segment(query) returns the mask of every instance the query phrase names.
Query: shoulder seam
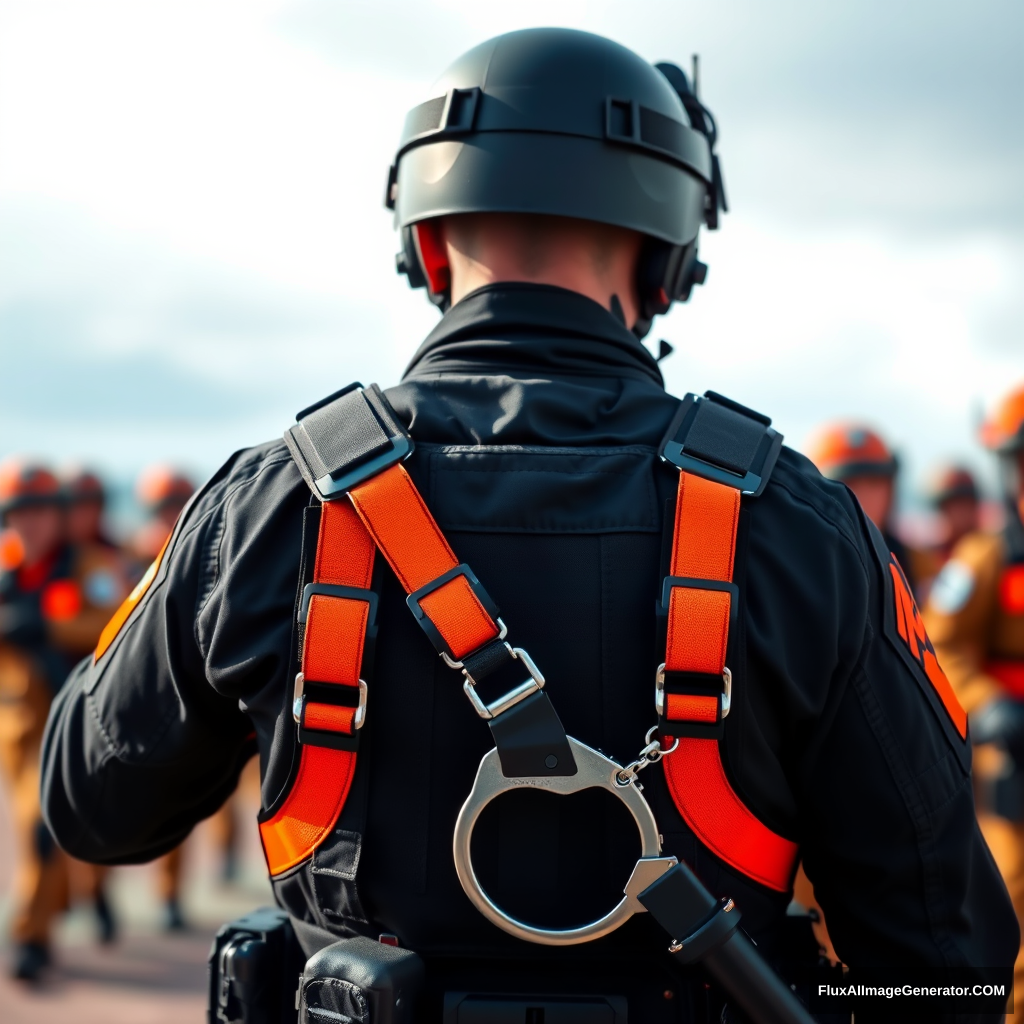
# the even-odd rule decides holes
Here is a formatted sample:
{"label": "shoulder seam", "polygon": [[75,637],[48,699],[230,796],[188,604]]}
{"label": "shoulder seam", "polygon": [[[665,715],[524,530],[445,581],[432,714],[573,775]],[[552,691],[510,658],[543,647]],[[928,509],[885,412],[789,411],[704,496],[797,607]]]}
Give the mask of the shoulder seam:
{"label": "shoulder seam", "polygon": [[193,637],[205,662],[208,653],[199,631],[200,617],[211,599],[219,581],[221,565],[221,547],[225,533],[224,514],[227,505],[239,491],[255,482],[266,470],[293,462],[289,454],[284,457],[265,458],[245,477],[236,481],[212,507],[204,512],[200,518],[183,536],[191,533],[214,520],[218,519],[218,526],[202,546],[204,558],[199,570],[200,576],[193,620]]}
{"label": "shoulder seam", "polygon": [[844,538],[856,553],[863,570],[868,574],[869,567],[865,563],[861,549],[846,510],[830,495],[823,493],[822,497],[835,507],[843,522],[838,522],[829,518],[812,502],[802,495],[798,493],[790,486],[776,473],[773,477],[771,482],[781,486],[794,499],[810,509],[825,523],[831,527]]}

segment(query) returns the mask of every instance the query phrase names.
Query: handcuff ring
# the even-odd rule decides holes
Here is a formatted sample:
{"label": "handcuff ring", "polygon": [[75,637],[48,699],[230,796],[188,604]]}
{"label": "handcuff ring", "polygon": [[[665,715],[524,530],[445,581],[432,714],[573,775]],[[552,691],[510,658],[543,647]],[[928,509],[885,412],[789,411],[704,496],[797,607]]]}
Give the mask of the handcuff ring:
{"label": "handcuff ring", "polygon": [[[566,737],[578,769],[573,776],[506,777],[502,774],[498,750],[493,748],[481,760],[473,786],[459,813],[453,839],[455,866],[462,887],[473,904],[488,920],[509,934],[529,942],[554,946],[572,945],[597,939],[615,930],[634,914],[646,911],[636,896],[677,863],[676,857],[661,857],[661,838],[652,810],[632,779],[626,786],[616,781],[624,766],[572,737]],[[496,905],[481,886],[472,864],[471,845],[473,830],[484,808],[499,795],[520,788],[532,788],[560,795],[570,795],[590,788],[600,788],[611,792],[627,806],[638,828],[641,840],[641,854],[623,891],[624,895],[617,905],[600,918],[587,924],[567,929],[542,928],[517,919]]]}

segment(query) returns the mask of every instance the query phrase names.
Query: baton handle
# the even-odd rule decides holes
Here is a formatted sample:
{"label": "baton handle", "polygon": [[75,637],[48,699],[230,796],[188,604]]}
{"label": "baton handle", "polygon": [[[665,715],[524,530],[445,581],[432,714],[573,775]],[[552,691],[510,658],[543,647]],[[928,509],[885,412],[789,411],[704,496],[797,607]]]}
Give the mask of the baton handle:
{"label": "baton handle", "polygon": [[732,900],[715,900],[686,864],[681,862],[662,875],[636,898],[674,939],[669,949],[680,962],[688,964],[701,962],[726,994],[757,1024],[814,1024],[813,1019],[792,992],[762,957],[748,938],[737,929],[740,915]]}
{"label": "baton handle", "polygon": [[750,941],[742,932],[734,931],[726,941],[708,953],[702,961],[709,973],[734,1002],[757,1024],[813,1024],[813,1019],[788,987],[765,961]]}

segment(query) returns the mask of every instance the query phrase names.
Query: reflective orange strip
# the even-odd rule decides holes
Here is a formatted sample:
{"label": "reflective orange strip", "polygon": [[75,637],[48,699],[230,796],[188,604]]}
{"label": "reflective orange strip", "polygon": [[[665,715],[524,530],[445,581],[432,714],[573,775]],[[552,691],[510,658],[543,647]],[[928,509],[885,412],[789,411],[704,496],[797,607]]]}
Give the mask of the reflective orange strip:
{"label": "reflective orange strip", "polygon": [[666,694],[666,718],[677,721],[716,723],[718,715],[718,697],[682,694]]}
{"label": "reflective orange strip", "polygon": [[[362,521],[392,568],[407,593],[412,593],[457,566],[459,562],[403,465],[398,464],[354,488],[349,495]],[[458,576],[422,598],[421,605],[458,660],[499,634],[499,628],[474,595],[465,577]]]}
{"label": "reflective orange strip", "polygon": [[[331,832],[345,804],[355,772],[356,753],[303,744],[299,767],[292,787],[279,810],[267,821],[260,823],[260,834],[270,874],[275,876],[306,860]],[[312,680],[356,687],[359,679],[369,607],[367,602],[315,595],[311,598],[303,644],[302,672]],[[371,585],[375,550],[373,541],[350,504],[342,500],[323,504],[314,567],[314,582],[366,589]],[[355,708],[311,702],[306,703],[304,725],[310,728],[351,734]]]}
{"label": "reflective orange strip", "polygon": [[149,567],[139,582],[118,608],[101,632],[94,655],[94,664],[104,655],[136,607],[140,603],[155,579],[170,541],[169,534],[154,561]]}
{"label": "reflective orange strip", "polygon": [[[674,752],[663,758],[666,777],[675,805],[699,841],[726,863],[753,880],[780,892],[789,891],[798,855],[798,845],[770,830],[742,803],[725,774],[717,740],[683,736]],[[673,576],[732,582],[741,497],[739,490],[683,472],[679,480],[675,517],[671,570]],[[670,671],[689,671],[720,675],[725,665],[729,626],[729,594],[723,591],[676,588],[671,591],[667,635],[666,666]],[[717,698],[668,693],[666,707],[669,719],[714,722]]]}

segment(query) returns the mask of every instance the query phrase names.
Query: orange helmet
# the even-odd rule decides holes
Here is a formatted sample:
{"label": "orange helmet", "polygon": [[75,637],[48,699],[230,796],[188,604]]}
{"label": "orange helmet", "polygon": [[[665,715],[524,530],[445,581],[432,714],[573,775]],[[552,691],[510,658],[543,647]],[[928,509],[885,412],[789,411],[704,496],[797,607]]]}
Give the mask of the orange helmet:
{"label": "orange helmet", "polygon": [[807,455],[816,465],[822,474],[833,479],[844,480],[860,476],[894,476],[898,467],[898,460],[878,434],[862,424],[834,424],[821,429],[812,439],[807,448]]}
{"label": "orange helmet", "polygon": [[102,482],[97,474],[91,470],[80,466],[70,466],[64,468],[60,475],[67,499],[72,503],[97,501],[103,503],[105,496],[105,491]]}
{"label": "orange helmet", "polygon": [[986,447],[995,452],[1010,452],[1024,449],[1024,385],[1020,385],[1002,400],[982,426],[980,434],[982,442]]}
{"label": "orange helmet", "polygon": [[936,507],[956,498],[969,498],[977,501],[979,497],[978,487],[972,473],[964,465],[946,464],[936,468],[929,477],[926,487],[927,498],[932,505]]}
{"label": "orange helmet", "polygon": [[65,498],[57,476],[43,464],[16,458],[10,458],[0,463],[0,516],[13,509],[34,505],[61,504]]}
{"label": "orange helmet", "polygon": [[190,498],[195,489],[191,480],[175,468],[165,464],[160,464],[149,467],[140,474],[136,487],[136,498],[149,512],[154,513],[169,505],[177,503],[182,504]]}

